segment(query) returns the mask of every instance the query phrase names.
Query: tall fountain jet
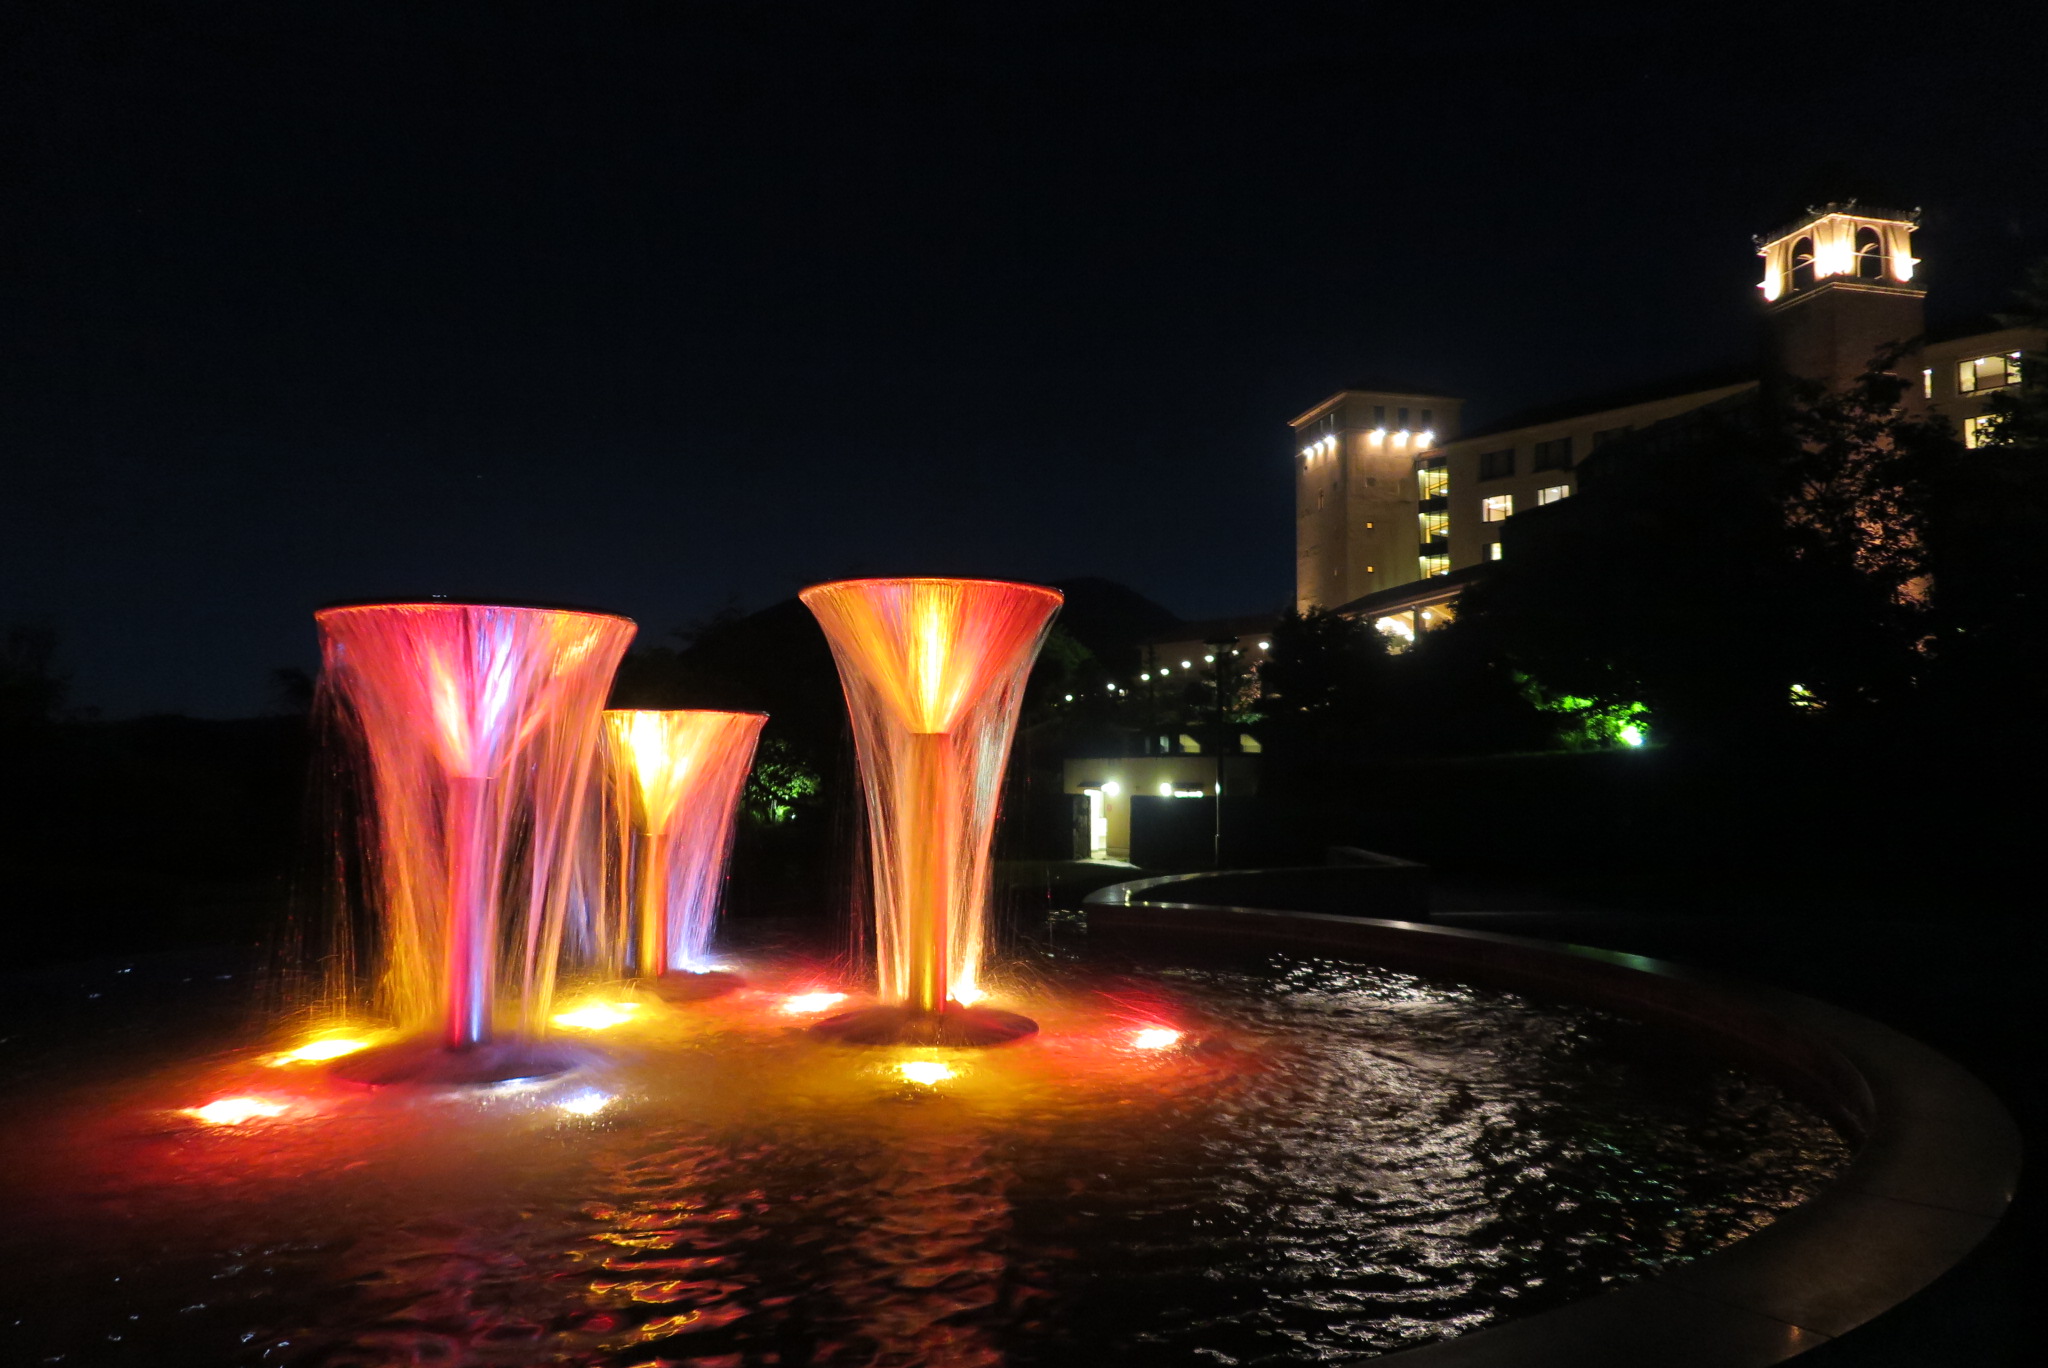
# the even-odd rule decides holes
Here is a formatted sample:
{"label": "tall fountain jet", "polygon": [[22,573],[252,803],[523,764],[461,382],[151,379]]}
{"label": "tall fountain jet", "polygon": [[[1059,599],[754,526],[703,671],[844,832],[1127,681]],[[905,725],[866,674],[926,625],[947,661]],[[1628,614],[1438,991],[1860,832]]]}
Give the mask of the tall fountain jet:
{"label": "tall fountain jet", "polygon": [[971,1005],[984,948],[990,845],[1002,778],[1027,676],[1063,595],[1046,587],[997,581],[909,578],[842,581],[811,587],[801,594],[830,641],[851,715],[869,822],[881,1006],[827,1018],[817,1030],[854,1043],[993,1044],[1036,1030],[1025,1017]]}
{"label": "tall fountain jet", "polygon": [[610,812],[606,836],[611,934],[605,937],[615,969],[632,972],[665,998],[702,998],[739,986],[736,976],[713,970],[706,959],[734,831],[736,810],[766,714],[750,712],[613,710],[605,713],[605,751]]}
{"label": "tall fountain jet", "polygon": [[[379,998],[411,1040],[344,1060],[335,1071],[365,1082],[487,1082],[559,1072],[573,1057],[542,1042],[577,846],[583,825],[606,691],[636,627],[626,618],[582,611],[434,601],[334,607],[315,615],[322,636],[324,678],[359,731],[369,766],[383,945]],[[500,1020],[503,996],[516,1010],[509,1024]]]}

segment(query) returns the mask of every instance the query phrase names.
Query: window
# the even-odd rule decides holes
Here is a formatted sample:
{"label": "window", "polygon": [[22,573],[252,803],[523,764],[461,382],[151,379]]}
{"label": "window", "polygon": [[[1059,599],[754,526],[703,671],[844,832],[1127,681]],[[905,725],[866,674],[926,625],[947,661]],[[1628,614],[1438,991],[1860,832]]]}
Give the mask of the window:
{"label": "window", "polygon": [[1497,451],[1481,453],[1479,457],[1479,479],[1486,480],[1511,476],[1515,473],[1515,450],[1511,448]]}
{"label": "window", "polygon": [[1985,414],[1965,419],[1964,425],[1964,440],[1967,448],[1974,449],[1987,445],[1995,439],[1998,416],[1993,414]]}
{"label": "window", "polygon": [[1420,426],[1425,429],[1434,429],[1434,409],[1421,409],[1420,414]]}
{"label": "window", "polygon": [[1486,496],[1482,501],[1482,522],[1493,523],[1504,521],[1513,514],[1513,495],[1509,494]]}
{"label": "window", "polygon": [[1417,474],[1418,498],[1424,500],[1447,497],[1448,487],[1448,471],[1446,467],[1438,466],[1419,470]]}
{"label": "window", "polygon": [[1553,469],[1572,469],[1572,439],[1568,436],[1535,444],[1532,468],[1538,471]]}
{"label": "window", "polygon": [[1502,560],[1503,554],[1502,542],[1494,541],[1488,544],[1488,559],[1492,561]]}
{"label": "window", "polygon": [[1634,430],[1632,425],[1622,425],[1616,427],[1595,431],[1592,436],[1591,447],[1596,450],[1607,443],[1629,435]]}
{"label": "window", "polygon": [[2019,382],[2020,352],[2010,354],[1985,356],[1958,362],[1958,389],[1965,393],[2008,386]]}
{"label": "window", "polygon": [[1419,557],[1420,576],[1424,578],[1449,574],[1449,558],[1447,554],[1432,554]]}
{"label": "window", "polygon": [[1538,506],[1552,504],[1568,497],[1571,493],[1571,486],[1563,484],[1542,487],[1537,492],[1536,499]]}
{"label": "window", "polygon": [[1854,236],[1854,248],[1856,259],[1855,275],[1862,279],[1882,279],[1884,272],[1884,249],[1879,235],[1876,230],[1868,226],[1858,226]]}
{"label": "window", "polygon": [[1418,517],[1420,539],[1425,545],[1448,538],[1449,514],[1444,512],[1421,513]]}
{"label": "window", "polygon": [[1923,398],[1932,399],[1934,390],[1932,368],[1922,368],[1922,384]]}
{"label": "window", "polygon": [[1384,428],[1386,421],[1386,409],[1384,405],[1375,405],[1373,409],[1373,425],[1377,428]]}
{"label": "window", "polygon": [[1404,430],[1410,428],[1409,417],[1409,409],[1404,406],[1397,408],[1396,428]]}
{"label": "window", "polygon": [[1796,291],[1810,288],[1815,284],[1816,276],[1815,245],[1811,237],[1803,237],[1794,243],[1790,253],[1792,264],[1792,288]]}

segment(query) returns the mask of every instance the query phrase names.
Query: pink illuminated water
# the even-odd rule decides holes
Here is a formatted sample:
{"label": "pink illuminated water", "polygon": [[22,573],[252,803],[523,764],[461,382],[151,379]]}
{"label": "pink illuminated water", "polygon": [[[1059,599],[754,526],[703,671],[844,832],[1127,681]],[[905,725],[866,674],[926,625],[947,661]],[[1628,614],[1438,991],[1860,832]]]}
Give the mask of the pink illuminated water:
{"label": "pink illuminated water", "polygon": [[635,626],[622,617],[562,610],[431,602],[335,607],[316,614],[323,645],[323,686],[343,709],[367,755],[374,832],[368,846],[378,897],[380,1006],[405,1031],[436,1029],[450,1046],[476,1045],[492,1038],[501,1006],[510,1006],[522,1032],[540,1031],[548,1015],[570,883],[570,855],[581,836],[604,696]]}

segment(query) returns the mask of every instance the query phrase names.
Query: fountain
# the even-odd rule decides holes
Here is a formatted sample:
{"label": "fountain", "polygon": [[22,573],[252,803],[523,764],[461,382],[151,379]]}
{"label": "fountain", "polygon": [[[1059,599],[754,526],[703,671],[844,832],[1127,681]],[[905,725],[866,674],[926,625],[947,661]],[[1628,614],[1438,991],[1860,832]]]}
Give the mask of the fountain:
{"label": "fountain", "polygon": [[[1028,585],[886,579],[817,586],[803,595],[832,641],[853,720],[870,823],[881,1005],[804,1028],[853,992],[827,942],[757,925],[744,986],[679,1011],[647,999],[703,964],[704,933],[759,715],[600,712],[631,624],[597,614],[445,603],[373,605],[322,612],[329,695],[357,727],[370,781],[384,927],[380,999],[410,1041],[369,1049],[346,1020],[224,1050],[207,1013],[242,991],[233,974],[111,961],[74,986],[69,1021],[101,1021],[122,1049],[151,1029],[150,1052],[82,1071],[79,1043],[38,1020],[35,998],[0,994],[9,1074],[0,1083],[0,1253],[23,1313],[0,1324],[0,1361],[170,1362],[725,1363],[1343,1361],[1462,1336],[1447,1362],[1603,1361],[1715,1336],[1737,1314],[1749,1363],[1851,1327],[1953,1262],[2004,1204],[2014,1164],[1998,1105],[1880,1026],[1779,993],[1750,996],[1641,959],[1449,928],[1207,905],[1168,880],[1123,885],[1050,919],[1034,972],[1007,985],[1030,1018],[980,1006],[991,825],[1024,677],[1060,596]],[[556,960],[589,961],[596,993],[630,971],[655,990],[552,1015]],[[551,1019],[567,1030],[618,1030],[626,1045],[584,1057],[543,1035]],[[352,1083],[496,1083],[514,1086],[377,1090]],[[1868,1141],[1847,1183],[1850,1150],[1828,1115]],[[601,871],[614,897],[579,908]],[[960,1051],[1038,1033],[1020,1049]]]}
{"label": "fountain", "polygon": [[613,710],[604,714],[608,817],[603,840],[606,932],[598,937],[603,963],[621,976],[631,972],[665,999],[701,999],[738,987],[738,976],[712,968],[707,959],[712,926],[734,831],[735,811],[766,714],[749,712]]}
{"label": "fountain", "polygon": [[[635,626],[622,617],[570,610],[433,601],[332,607],[315,615],[323,642],[323,682],[353,721],[366,755],[377,830],[372,847],[381,897],[380,1002],[408,1039],[339,1061],[334,1072],[359,1082],[448,1084],[543,1076],[571,1066],[575,1053],[542,1041],[562,935],[572,853],[580,837],[603,697]],[[517,991],[511,1033],[501,1039],[501,976]]]}
{"label": "fountain", "polygon": [[1028,1018],[974,1005],[985,936],[990,844],[1002,778],[1027,676],[1062,596],[1057,590],[1000,581],[907,578],[841,581],[812,587],[801,594],[830,641],[852,719],[869,825],[880,1005],[827,1018],[815,1030],[852,1044],[996,1045],[1036,1031]]}

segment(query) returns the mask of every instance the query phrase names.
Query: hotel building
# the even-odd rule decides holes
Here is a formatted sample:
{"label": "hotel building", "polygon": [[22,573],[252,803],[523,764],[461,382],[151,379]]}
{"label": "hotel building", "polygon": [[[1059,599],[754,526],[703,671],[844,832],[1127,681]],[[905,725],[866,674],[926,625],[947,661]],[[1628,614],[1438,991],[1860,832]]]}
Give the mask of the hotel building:
{"label": "hotel building", "polygon": [[1573,496],[1578,463],[1605,444],[1663,421],[1756,391],[1770,373],[1844,384],[1865,369],[1880,346],[1911,343],[1900,369],[1914,384],[1910,402],[1950,419],[1971,448],[1981,444],[1989,398],[2019,380],[2022,355],[2044,347],[2040,330],[1977,327],[1955,334],[1928,333],[1912,238],[1919,215],[1851,201],[1817,206],[1758,242],[1766,347],[1758,367],[1678,377],[1628,390],[1547,405],[1468,431],[1461,424],[1462,399],[1426,388],[1371,380],[1335,393],[1293,419],[1296,502],[1296,604],[1370,618],[1389,636],[1404,639],[1450,618],[1461,586],[1502,555],[1502,525],[1520,513]]}

